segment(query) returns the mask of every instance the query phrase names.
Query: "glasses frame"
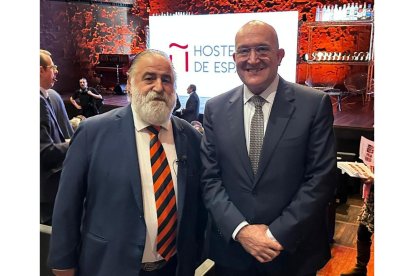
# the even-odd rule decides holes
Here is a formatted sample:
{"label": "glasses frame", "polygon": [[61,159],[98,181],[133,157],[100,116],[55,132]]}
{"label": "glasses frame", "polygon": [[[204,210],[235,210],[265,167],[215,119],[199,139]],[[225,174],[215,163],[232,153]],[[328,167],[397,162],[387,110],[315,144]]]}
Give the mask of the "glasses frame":
{"label": "glasses frame", "polygon": [[266,45],[258,45],[260,46],[248,47],[240,47],[235,53],[236,57],[240,58],[241,59],[247,59],[250,57],[252,50],[253,50],[258,58],[268,58],[273,50],[270,46]]}
{"label": "glasses frame", "polygon": [[56,65],[49,65],[45,67],[48,68],[52,68],[52,70],[57,72],[58,70],[58,66]]}

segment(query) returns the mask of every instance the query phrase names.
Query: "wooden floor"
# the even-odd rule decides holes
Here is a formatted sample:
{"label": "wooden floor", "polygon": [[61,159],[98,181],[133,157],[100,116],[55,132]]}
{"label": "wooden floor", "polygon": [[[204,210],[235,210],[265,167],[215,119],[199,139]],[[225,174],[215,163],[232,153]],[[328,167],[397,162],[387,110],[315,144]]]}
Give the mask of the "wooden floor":
{"label": "wooden floor", "polygon": [[[350,196],[348,199],[346,204],[339,205],[336,210],[336,219],[334,241],[335,241],[331,249],[332,258],[317,274],[317,276],[338,276],[342,273],[350,269],[354,266],[356,259],[356,236],[358,225],[357,218],[363,202],[359,194]],[[371,248],[371,257],[368,266],[368,276],[374,276],[374,241]]]}
{"label": "wooden floor", "polygon": [[338,110],[337,105],[337,97],[331,97],[333,103],[334,109],[334,126],[342,127],[363,128],[361,129],[372,130],[374,127],[374,98],[370,99],[370,100],[363,103],[361,95],[349,95],[341,99],[341,111]]}

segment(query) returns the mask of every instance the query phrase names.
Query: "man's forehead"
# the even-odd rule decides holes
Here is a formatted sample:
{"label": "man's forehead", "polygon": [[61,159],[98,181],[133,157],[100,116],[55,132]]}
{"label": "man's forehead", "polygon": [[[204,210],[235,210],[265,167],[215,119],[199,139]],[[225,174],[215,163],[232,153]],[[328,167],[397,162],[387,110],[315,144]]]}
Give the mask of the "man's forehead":
{"label": "man's forehead", "polygon": [[145,66],[140,67],[140,70],[137,71],[142,75],[155,75],[168,76],[172,77],[173,76],[173,72],[171,66],[167,63],[163,64],[148,64]]}
{"label": "man's forehead", "polygon": [[143,57],[142,57],[138,65],[138,67],[142,68],[146,71],[152,70],[155,71],[163,71],[161,70],[168,71],[172,71],[171,65],[169,61],[165,57],[157,55],[148,55]]}
{"label": "man's forehead", "polygon": [[53,65],[53,61],[51,57],[49,55],[43,54],[44,59],[48,65]]}

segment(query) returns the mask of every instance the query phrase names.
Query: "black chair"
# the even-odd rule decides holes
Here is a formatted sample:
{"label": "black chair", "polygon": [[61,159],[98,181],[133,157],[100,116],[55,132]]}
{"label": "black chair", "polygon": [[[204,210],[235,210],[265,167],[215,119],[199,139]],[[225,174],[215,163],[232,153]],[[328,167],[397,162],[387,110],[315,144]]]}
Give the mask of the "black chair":
{"label": "black chair", "polygon": [[365,73],[354,73],[356,74],[351,74],[347,76],[344,80],[344,84],[346,88],[348,91],[348,93],[356,95],[361,95],[363,105],[365,105],[365,100],[367,92],[367,74]]}
{"label": "black chair", "polygon": [[51,226],[40,224],[40,276],[54,276],[54,275],[51,270],[47,265],[47,261],[49,250],[49,245],[52,228]]}

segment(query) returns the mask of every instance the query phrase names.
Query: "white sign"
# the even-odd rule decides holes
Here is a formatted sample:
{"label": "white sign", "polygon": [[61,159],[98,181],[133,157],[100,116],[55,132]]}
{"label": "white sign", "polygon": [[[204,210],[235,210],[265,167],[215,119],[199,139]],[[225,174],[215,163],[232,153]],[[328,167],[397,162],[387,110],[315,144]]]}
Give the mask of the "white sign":
{"label": "white sign", "polygon": [[374,169],[374,142],[362,136],[361,137],[359,153],[359,157],[371,170],[372,172]]}
{"label": "white sign", "polygon": [[242,84],[236,72],[235,64],[232,57],[235,50],[234,39],[237,31],[246,23],[251,20],[261,20],[273,26],[278,34],[280,48],[285,48],[285,56],[279,69],[279,73],[285,80],[296,82],[296,67],[298,24],[298,11],[288,11],[284,12],[250,13],[228,14],[196,15],[187,15],[149,16],[149,48],[161,50],[169,54],[177,73],[177,94],[186,96],[186,90],[189,84],[195,84],[200,97],[212,97],[227,91]]}

